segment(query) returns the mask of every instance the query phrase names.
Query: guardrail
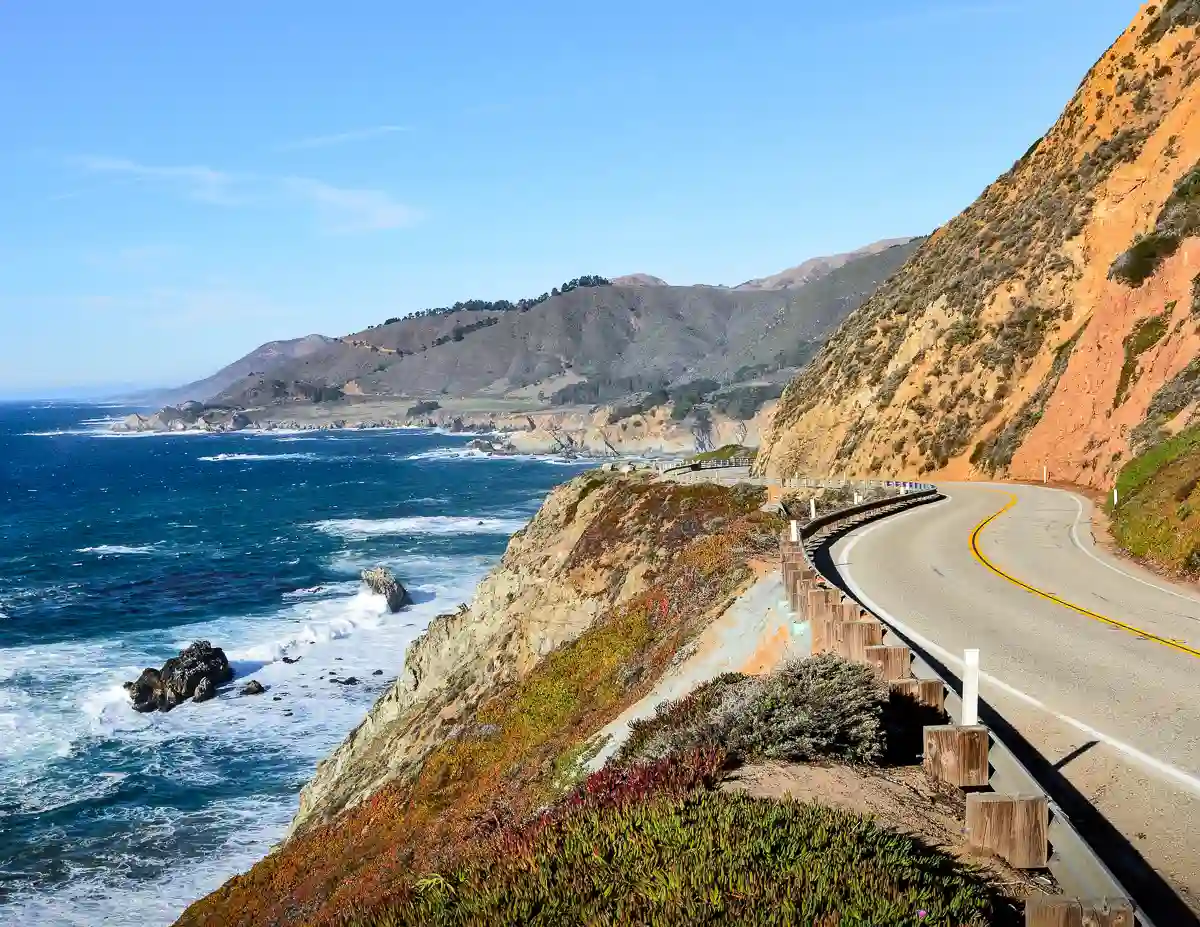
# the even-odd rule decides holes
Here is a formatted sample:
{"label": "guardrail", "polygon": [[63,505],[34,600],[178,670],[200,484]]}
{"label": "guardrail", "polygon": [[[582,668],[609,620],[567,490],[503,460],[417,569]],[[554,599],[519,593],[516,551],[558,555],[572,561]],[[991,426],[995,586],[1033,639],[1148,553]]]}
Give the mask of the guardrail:
{"label": "guardrail", "polygon": [[696,471],[701,470],[731,468],[748,468],[754,463],[754,458],[748,457],[716,459],[699,461],[686,461],[659,465],[660,472],[665,473],[683,470],[691,470]]}
{"label": "guardrail", "polygon": [[924,765],[929,774],[963,788],[990,787],[991,793],[968,794],[968,841],[1005,857],[1022,868],[1049,868],[1065,894],[1032,901],[1028,907],[1026,925],[1094,924],[1131,926],[1135,912],[1142,927],[1156,927],[1044,787],[994,731],[978,724],[976,693],[965,690],[966,703],[925,652],[855,598],[840,591],[835,580],[818,569],[812,555],[834,534],[942,497],[932,484],[904,484],[904,494],[832,511],[802,524],[784,507],[791,524],[781,541],[783,576],[791,609],[810,624],[813,653],[829,651],[878,667],[894,689],[911,696],[928,709],[943,712],[955,723],[924,728]]}

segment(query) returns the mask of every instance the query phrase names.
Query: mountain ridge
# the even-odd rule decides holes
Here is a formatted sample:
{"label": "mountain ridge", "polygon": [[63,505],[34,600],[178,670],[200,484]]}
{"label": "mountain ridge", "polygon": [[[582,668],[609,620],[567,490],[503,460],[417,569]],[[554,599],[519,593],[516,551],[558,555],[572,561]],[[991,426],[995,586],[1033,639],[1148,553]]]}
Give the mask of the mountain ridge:
{"label": "mountain ridge", "polygon": [[547,396],[583,381],[592,384],[591,393],[614,397],[696,377],[732,382],[799,366],[844,316],[901,266],[916,246],[910,242],[857,257],[798,288],[742,291],[721,287],[626,284],[583,285],[517,304],[480,302],[400,318],[337,338],[315,336],[264,345],[208,378],[168,392],[174,400],[195,399],[242,407],[258,405],[274,396],[294,396],[296,383],[343,390],[349,396],[507,395],[529,389]]}
{"label": "mountain ridge", "polygon": [[895,246],[906,244],[914,239],[911,237],[883,239],[849,252],[811,258],[795,266],[770,276],[750,280],[736,286],[736,290],[787,289],[798,287],[821,278],[855,259],[879,253]]}

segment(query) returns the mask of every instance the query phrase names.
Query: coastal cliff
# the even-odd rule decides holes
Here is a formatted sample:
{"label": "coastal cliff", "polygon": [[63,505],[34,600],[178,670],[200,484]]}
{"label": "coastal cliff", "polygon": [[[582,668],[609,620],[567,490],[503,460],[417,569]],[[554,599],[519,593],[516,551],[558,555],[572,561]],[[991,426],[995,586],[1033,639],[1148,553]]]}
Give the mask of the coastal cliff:
{"label": "coastal cliff", "polygon": [[1054,126],[970,206],[924,242],[907,263],[847,319],[784,393],[758,459],[759,469],[774,476],[819,472],[860,475],[1041,479],[1045,467],[1052,478],[1107,490],[1126,461],[1196,422],[1200,243],[1200,3],[1192,0],[1147,3],[1088,73]]}
{"label": "coastal cliff", "polygon": [[446,724],[459,718],[487,692],[526,673],[541,657],[587,628],[602,610],[642,590],[646,551],[643,538],[632,537],[594,562],[581,563],[570,554],[600,511],[622,493],[616,480],[609,485],[598,475],[575,480],[552,492],[529,525],[513,537],[498,567],[482,581],[469,608],[437,617],[407,651],[402,674],[340,747],[318,767],[316,774],[303,791],[292,833],[315,821],[324,821],[367,797],[381,785],[414,765],[444,736]]}
{"label": "coastal cliff", "polygon": [[590,472],[552,491],[530,525],[513,537],[500,563],[480,585],[470,606],[437,618],[408,650],[401,675],[339,748],[321,764],[302,796],[289,838],[263,861],[186,910],[179,924],[330,924],[375,911],[391,897],[458,856],[505,822],[519,821],[558,797],[582,775],[596,734],[645,694],[694,638],[725,610],[754,577],[751,562],[773,551],[782,522],[761,511],[762,490],[670,483],[643,473]]}

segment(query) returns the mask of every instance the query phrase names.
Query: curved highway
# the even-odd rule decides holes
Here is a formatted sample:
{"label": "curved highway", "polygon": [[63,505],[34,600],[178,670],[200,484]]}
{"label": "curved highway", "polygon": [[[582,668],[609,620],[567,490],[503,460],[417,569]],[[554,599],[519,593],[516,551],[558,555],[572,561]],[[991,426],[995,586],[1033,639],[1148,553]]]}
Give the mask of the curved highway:
{"label": "curved highway", "polygon": [[1001,714],[1107,818],[1193,908],[1200,909],[1200,594],[1167,582],[1096,547],[1091,530],[1091,502],[1071,493],[1036,486],[956,483],[938,486],[948,499],[864,527],[839,540],[832,549],[833,560],[851,590],[867,605],[958,674],[964,648],[981,650],[981,697]]}

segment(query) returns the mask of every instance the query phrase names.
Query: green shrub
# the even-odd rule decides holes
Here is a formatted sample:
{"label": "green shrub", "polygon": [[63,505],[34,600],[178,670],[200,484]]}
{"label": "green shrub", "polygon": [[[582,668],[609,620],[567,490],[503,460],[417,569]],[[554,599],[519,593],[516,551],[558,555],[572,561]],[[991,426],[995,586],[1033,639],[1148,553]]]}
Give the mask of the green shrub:
{"label": "green shrub", "polygon": [[699,462],[715,460],[728,460],[736,458],[754,458],[758,452],[756,448],[735,444],[728,444],[714,450],[695,455],[687,459],[692,462]]}
{"label": "green shrub", "polygon": [[727,743],[727,730],[732,712],[747,710],[748,702],[757,689],[757,679],[739,673],[726,673],[704,683],[682,698],[661,703],[650,718],[630,722],[631,733],[615,755],[613,762],[615,766],[656,761],[679,751]]}
{"label": "green shrub", "polygon": [[882,755],[882,707],[889,693],[872,668],[829,653],[786,664],[781,670],[760,679],[760,690],[746,712],[733,717],[729,732],[731,749],[748,758],[806,761],[829,758],[853,762],[874,762]]}
{"label": "green shrub", "polygon": [[736,420],[745,421],[754,417],[766,403],[781,396],[785,388],[784,384],[743,387],[726,390],[711,397],[710,401],[716,411]]}
{"label": "green shrub", "polygon": [[1177,251],[1180,243],[1179,237],[1171,233],[1162,233],[1155,231],[1138,237],[1127,251],[1123,252],[1114,262],[1109,273],[1110,278],[1117,279],[1130,286],[1137,287],[1156,272],[1161,263]]}
{"label": "green shrub", "polygon": [[657,760],[676,751],[706,746],[719,746],[735,761],[773,759],[795,761],[830,759],[862,763],[877,762],[884,753],[883,710],[889,694],[872,669],[829,653],[790,663],[768,676],[747,676],[730,672],[707,682],[682,699],[660,705],[652,718],[631,722],[631,735],[614,757],[617,764]]}
{"label": "green shrub", "polygon": [[426,415],[441,408],[440,402],[434,400],[422,400],[409,407],[407,413],[408,417],[417,417]]}
{"label": "green shrub", "polygon": [[1166,335],[1168,311],[1139,322],[1123,341],[1125,356],[1114,399],[1113,408],[1117,407],[1123,403],[1130,388],[1136,380],[1138,357],[1159,342]]}
{"label": "green shrub", "polygon": [[1110,268],[1109,276],[1136,288],[1156,272],[1160,265],[1177,251],[1183,239],[1200,233],[1200,163],[1179,178],[1157,217],[1154,230],[1137,238],[1128,250],[1118,256]]}
{"label": "green shrub", "polygon": [[1200,22],[1200,0],[1165,0],[1157,11],[1151,8],[1147,12],[1157,12],[1156,16],[1138,41],[1141,46],[1146,47],[1160,40],[1172,30],[1177,28],[1195,25]]}
{"label": "green shrub", "polygon": [[726,924],[795,925],[980,927],[1014,922],[979,873],[906,835],[883,830],[866,818],[843,811],[790,801],[777,802],[734,793],[700,792],[691,796],[587,811],[547,826],[535,826],[533,836],[515,852],[498,852],[447,874],[434,874],[422,879],[385,913],[355,923],[363,927],[478,925],[663,925]]}
{"label": "green shrub", "polygon": [[1200,428],[1189,428],[1169,439],[1146,450],[1129,461],[1118,474],[1116,484],[1119,505],[1127,502],[1165,466],[1200,447]]}

